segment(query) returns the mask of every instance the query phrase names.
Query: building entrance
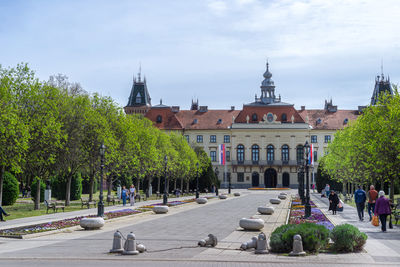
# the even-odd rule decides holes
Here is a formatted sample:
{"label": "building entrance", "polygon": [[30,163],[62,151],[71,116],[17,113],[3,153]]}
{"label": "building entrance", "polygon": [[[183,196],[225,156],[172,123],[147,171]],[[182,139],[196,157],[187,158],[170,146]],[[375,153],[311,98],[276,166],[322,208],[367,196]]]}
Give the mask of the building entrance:
{"label": "building entrance", "polygon": [[266,170],[264,176],[265,177],[264,179],[265,187],[268,188],[275,188],[277,184],[277,173],[275,169],[271,168],[270,168]]}
{"label": "building entrance", "polygon": [[253,172],[252,177],[252,187],[258,187],[259,185],[259,173],[255,172]]}

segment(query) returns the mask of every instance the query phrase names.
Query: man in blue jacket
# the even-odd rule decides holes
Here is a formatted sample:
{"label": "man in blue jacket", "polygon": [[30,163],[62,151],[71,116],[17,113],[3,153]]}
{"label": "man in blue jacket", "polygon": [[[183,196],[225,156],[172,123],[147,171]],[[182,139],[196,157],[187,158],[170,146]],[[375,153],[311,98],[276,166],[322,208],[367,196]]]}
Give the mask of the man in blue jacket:
{"label": "man in blue jacket", "polygon": [[364,220],[364,213],[366,198],[366,192],[363,190],[362,189],[360,185],[359,185],[357,190],[355,191],[354,196],[355,201],[359,218],[360,222]]}

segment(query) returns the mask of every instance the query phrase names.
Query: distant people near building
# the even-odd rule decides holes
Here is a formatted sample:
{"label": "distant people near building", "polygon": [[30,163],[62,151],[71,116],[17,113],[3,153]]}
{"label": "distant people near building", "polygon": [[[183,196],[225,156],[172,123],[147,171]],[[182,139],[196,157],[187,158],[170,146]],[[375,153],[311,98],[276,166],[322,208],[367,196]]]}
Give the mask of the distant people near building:
{"label": "distant people near building", "polygon": [[122,187],[121,196],[123,204],[124,207],[126,205],[126,201],[128,196],[128,191],[125,186]]}
{"label": "distant people near building", "polygon": [[337,195],[334,190],[332,190],[330,191],[329,200],[329,210],[332,210],[332,214],[335,215],[336,215],[337,207],[339,203],[339,199]]}
{"label": "distant people near building", "polygon": [[136,192],[135,186],[132,184],[130,187],[129,191],[130,205],[133,206],[135,202],[135,198]]}
{"label": "distant people near building", "polygon": [[375,209],[374,214],[378,216],[381,223],[381,228],[382,232],[386,232],[386,226],[387,216],[391,214],[390,204],[389,199],[385,198],[385,192],[383,191],[379,191],[379,197],[376,201],[375,205]]}
{"label": "distant people near building", "polygon": [[315,193],[315,184],[313,182],[312,187],[313,193]]}
{"label": "distant people near building", "polygon": [[372,214],[374,213],[375,207],[375,203],[377,199],[378,195],[378,193],[375,189],[373,184],[372,186],[371,184],[370,189],[367,194],[368,201],[367,208],[370,219],[368,220],[371,221],[372,219]]}
{"label": "distant people near building", "polygon": [[362,189],[360,185],[359,185],[357,190],[355,191],[354,196],[355,201],[357,209],[358,216],[360,221],[363,221],[364,219],[364,213],[366,198],[366,194],[364,190]]}
{"label": "distant people near building", "polygon": [[6,213],[2,207],[0,205],[0,221],[4,222],[5,221],[3,217],[3,215],[4,213],[4,216],[8,216],[11,214]]}
{"label": "distant people near building", "polygon": [[330,191],[330,185],[328,184],[326,184],[325,188],[325,192],[327,199],[329,197]]}

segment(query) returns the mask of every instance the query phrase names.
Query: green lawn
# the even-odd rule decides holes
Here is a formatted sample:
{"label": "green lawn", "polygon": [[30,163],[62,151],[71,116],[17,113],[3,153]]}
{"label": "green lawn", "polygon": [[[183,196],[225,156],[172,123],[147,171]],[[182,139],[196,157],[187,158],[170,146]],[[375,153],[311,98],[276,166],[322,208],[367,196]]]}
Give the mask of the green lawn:
{"label": "green lawn", "polygon": [[[29,198],[18,198],[16,204],[9,206],[3,206],[3,208],[6,212],[10,214],[10,216],[5,218],[7,220],[11,220],[21,218],[37,216],[44,215],[46,214],[46,206],[42,202],[40,206],[40,210],[34,210],[34,205],[33,201]],[[81,210],[82,208],[81,204],[81,200],[71,201],[71,205],[65,208],[65,212],[70,211],[74,211]],[[93,199],[98,202],[99,198],[99,192],[94,194]],[[156,200],[156,195],[154,194],[146,200]],[[104,204],[107,206],[106,198],[107,194],[105,191],[104,198]],[[82,194],[82,197],[87,198],[89,197],[89,194]],[[54,212],[51,210],[49,210],[49,214]],[[58,212],[63,212],[59,208]],[[114,196],[117,192],[113,192]],[[55,201],[57,199],[51,198]],[[87,209],[86,208],[85,205],[83,209]],[[159,200],[162,201],[162,199]]]}

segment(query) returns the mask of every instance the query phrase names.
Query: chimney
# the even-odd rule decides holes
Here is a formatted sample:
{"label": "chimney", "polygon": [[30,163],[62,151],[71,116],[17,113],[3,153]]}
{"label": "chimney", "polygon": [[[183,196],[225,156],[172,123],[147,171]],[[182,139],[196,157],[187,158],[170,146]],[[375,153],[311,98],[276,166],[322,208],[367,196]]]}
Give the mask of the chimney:
{"label": "chimney", "polygon": [[235,106],[231,106],[231,111],[234,111],[235,110]]}
{"label": "chimney", "polygon": [[301,106],[301,110],[304,111],[305,110],[305,106]]}
{"label": "chimney", "polygon": [[199,112],[207,112],[208,110],[208,106],[200,106],[199,108]]}
{"label": "chimney", "polygon": [[179,112],[180,108],[179,106],[173,106],[171,107],[172,111],[172,112],[177,113]]}

